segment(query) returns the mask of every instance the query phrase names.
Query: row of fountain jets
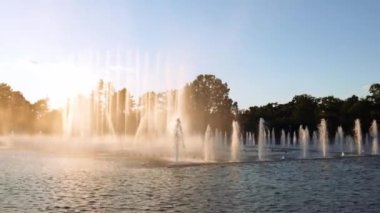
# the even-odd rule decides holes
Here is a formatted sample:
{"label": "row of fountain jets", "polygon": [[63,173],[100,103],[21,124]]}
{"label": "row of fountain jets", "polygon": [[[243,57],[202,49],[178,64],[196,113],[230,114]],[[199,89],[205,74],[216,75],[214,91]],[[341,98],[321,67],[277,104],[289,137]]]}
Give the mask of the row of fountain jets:
{"label": "row of fountain jets", "polygon": [[[264,119],[261,118],[259,122],[259,130],[256,144],[254,133],[249,132],[245,133],[245,141],[240,131],[238,123],[234,120],[230,147],[231,153],[231,161],[239,161],[241,155],[241,151],[249,147],[255,148],[258,160],[264,160],[269,158],[274,148],[286,153],[290,150],[300,152],[302,158],[307,158],[311,157],[311,153],[315,153],[313,156],[323,157],[323,158],[338,154],[342,156],[347,154],[354,155],[362,155],[366,153],[376,155],[378,154],[378,129],[376,120],[373,121],[369,131],[370,135],[366,135],[365,145],[370,145],[369,151],[365,152],[363,148],[363,140],[360,120],[356,118],[353,133],[353,137],[344,134],[343,128],[340,125],[336,131],[335,140],[330,143],[327,128],[327,123],[325,119],[322,119],[318,127],[318,131],[313,131],[311,135],[307,126],[300,126],[298,130],[298,141],[297,138],[297,132],[294,132],[292,139],[290,133],[286,134],[284,130],[281,131],[280,143],[276,143],[274,135],[274,130],[271,131],[266,127]],[[204,160],[208,161],[215,158],[215,145],[214,141],[223,141],[227,146],[227,136],[216,130],[214,134],[208,125],[204,138],[203,146],[204,152]]]}

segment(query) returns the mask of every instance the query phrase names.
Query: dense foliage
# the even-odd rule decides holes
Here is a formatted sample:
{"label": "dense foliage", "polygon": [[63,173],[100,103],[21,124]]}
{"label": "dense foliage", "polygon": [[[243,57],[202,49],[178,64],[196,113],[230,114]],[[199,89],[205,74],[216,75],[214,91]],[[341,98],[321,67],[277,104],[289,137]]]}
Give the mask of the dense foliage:
{"label": "dense foliage", "polygon": [[59,132],[60,128],[55,121],[56,121],[60,114],[59,112],[55,110],[49,111],[48,106],[48,99],[41,99],[34,103],[31,103],[25,99],[22,93],[18,91],[14,91],[9,85],[2,83],[0,85],[0,134],[13,133],[36,133],[43,132],[48,133]]}
{"label": "dense foliage", "polygon": [[[380,84],[371,85],[368,96],[361,98],[354,95],[344,100],[331,96],[318,98],[305,94],[295,96],[290,102],[282,104],[272,103],[262,106],[253,106],[245,110],[238,110],[238,104],[229,97],[229,88],[227,84],[213,75],[198,75],[195,80],[187,84],[183,89],[184,109],[189,119],[189,130],[195,133],[203,133],[208,125],[223,132],[230,133],[232,120],[237,119],[243,132],[257,132],[257,125],[261,117],[265,119],[268,128],[274,130],[278,140],[282,131],[292,134],[302,125],[308,126],[311,131],[316,130],[321,118],[325,118],[328,123],[329,136],[333,136],[338,126],[342,126],[346,133],[351,133],[355,119],[360,117],[364,133],[368,131],[371,121],[380,119]],[[174,99],[178,98],[176,91],[158,93],[154,92],[147,92],[135,101],[126,88],[115,90],[111,83],[100,81],[89,97],[78,97],[76,103],[88,104],[89,108],[88,112],[80,112],[76,116],[80,117],[86,113],[90,114],[92,122],[87,124],[93,133],[100,134],[114,133],[119,134],[136,134],[139,122],[144,122],[141,113],[142,109],[162,110],[162,116],[166,117],[169,95]],[[49,110],[47,99],[42,99],[32,104],[18,91],[14,91],[9,85],[2,83],[0,87],[0,134],[21,133],[61,133],[64,128],[62,122],[67,113],[64,109],[60,110]]]}
{"label": "dense foliage", "polygon": [[240,111],[238,118],[243,131],[257,132],[257,124],[260,117],[264,118],[269,129],[274,128],[276,137],[278,142],[282,130],[288,133],[292,134],[302,125],[306,126],[312,131],[316,130],[321,118],[327,119],[329,136],[333,137],[338,126],[341,125],[347,134],[351,134],[354,127],[354,120],[358,117],[361,121],[362,129],[364,133],[368,132],[372,121],[380,119],[380,84],[373,84],[370,88],[370,95],[364,98],[360,98],[354,95],[344,100],[331,96],[316,98],[306,94],[295,96],[292,101],[284,104],[272,103],[258,107],[251,107],[247,110]]}

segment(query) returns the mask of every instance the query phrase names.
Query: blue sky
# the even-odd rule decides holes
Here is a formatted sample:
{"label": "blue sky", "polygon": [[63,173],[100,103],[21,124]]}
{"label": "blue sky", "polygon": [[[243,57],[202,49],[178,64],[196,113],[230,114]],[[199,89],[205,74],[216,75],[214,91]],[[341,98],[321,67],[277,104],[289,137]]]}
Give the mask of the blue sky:
{"label": "blue sky", "polygon": [[206,73],[214,74],[229,84],[232,98],[243,108],[253,105],[261,105],[271,102],[288,102],[294,95],[307,93],[317,97],[331,95],[346,99],[353,94],[361,96],[367,95],[367,87],[374,82],[380,82],[380,1],[372,0],[353,1],[349,0],[204,0],[138,0],[134,1],[120,0],[52,0],[36,1],[0,0],[0,80],[9,83],[16,89],[20,90],[31,100],[49,96],[55,106],[62,103],[62,97],[88,87],[88,81],[101,77],[108,78],[120,85],[127,84],[136,94],[146,90],[176,87],[195,78],[197,74]]}

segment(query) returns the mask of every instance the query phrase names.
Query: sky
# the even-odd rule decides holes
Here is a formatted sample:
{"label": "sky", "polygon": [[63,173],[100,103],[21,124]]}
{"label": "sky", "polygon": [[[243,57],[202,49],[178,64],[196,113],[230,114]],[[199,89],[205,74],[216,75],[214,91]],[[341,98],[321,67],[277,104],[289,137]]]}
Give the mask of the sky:
{"label": "sky", "polygon": [[162,90],[179,87],[192,80],[199,74],[213,74],[225,81],[231,89],[230,96],[239,103],[240,109],[272,102],[284,103],[289,101],[296,95],[305,93],[318,97],[333,95],[340,98],[346,98],[354,94],[363,97],[368,94],[368,88],[372,83],[380,82],[380,1],[375,0],[193,0],[29,0],[0,0],[0,82],[8,83],[16,90],[22,91],[27,99],[34,101],[48,96],[54,108],[63,104],[66,96],[87,92],[100,77],[115,83],[115,87],[126,86],[137,96],[145,91],[152,90]]}

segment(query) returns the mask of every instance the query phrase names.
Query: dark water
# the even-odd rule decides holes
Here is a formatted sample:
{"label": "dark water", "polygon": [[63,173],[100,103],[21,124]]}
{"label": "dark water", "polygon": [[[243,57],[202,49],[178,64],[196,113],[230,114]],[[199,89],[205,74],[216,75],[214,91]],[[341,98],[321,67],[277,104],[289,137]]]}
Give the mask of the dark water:
{"label": "dark water", "polygon": [[345,158],[341,159],[267,162],[261,163],[227,164],[173,167],[160,164],[130,162],[121,158],[77,157],[58,157],[51,155],[32,152],[18,151],[0,151],[0,212],[78,212],[82,211],[107,212],[175,211],[184,212],[380,212],[380,157]]}

